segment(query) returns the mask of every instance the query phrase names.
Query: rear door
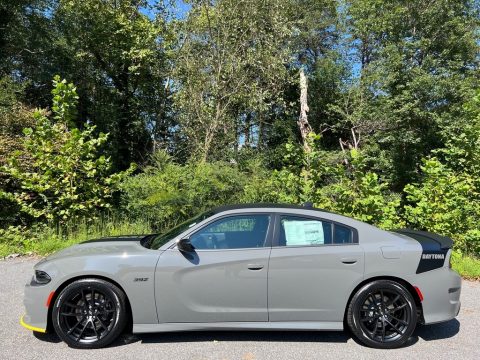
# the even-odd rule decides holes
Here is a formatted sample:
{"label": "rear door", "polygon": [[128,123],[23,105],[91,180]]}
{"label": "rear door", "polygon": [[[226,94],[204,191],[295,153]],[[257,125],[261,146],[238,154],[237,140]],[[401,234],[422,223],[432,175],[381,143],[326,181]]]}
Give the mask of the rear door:
{"label": "rear door", "polygon": [[269,315],[270,321],[314,321],[337,322],[343,321],[345,307],[351,292],[355,285],[362,280],[364,272],[364,253],[359,243],[356,229],[334,222],[313,217],[279,214],[276,218],[276,228],[273,245],[270,257],[268,283]]}
{"label": "rear door", "polygon": [[192,253],[181,253],[176,247],[166,250],[160,257],[157,267],[155,279],[155,290],[159,321],[163,323],[176,322],[239,322],[268,321],[267,290],[268,259],[271,249],[271,241],[273,234],[271,223],[272,215],[255,213],[228,215],[214,220],[190,236],[190,240],[195,249]]}

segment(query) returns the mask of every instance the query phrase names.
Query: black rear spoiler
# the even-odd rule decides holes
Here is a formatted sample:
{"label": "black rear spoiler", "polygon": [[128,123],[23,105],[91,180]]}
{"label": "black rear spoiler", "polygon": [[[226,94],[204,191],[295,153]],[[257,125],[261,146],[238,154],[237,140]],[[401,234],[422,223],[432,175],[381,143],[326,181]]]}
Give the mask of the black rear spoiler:
{"label": "black rear spoiler", "polygon": [[448,249],[452,248],[453,244],[453,240],[449,237],[443,236],[425,231],[420,231],[408,229],[401,229],[397,230],[393,231],[413,238],[421,243],[430,242],[433,240],[435,242],[440,246],[440,249]]}

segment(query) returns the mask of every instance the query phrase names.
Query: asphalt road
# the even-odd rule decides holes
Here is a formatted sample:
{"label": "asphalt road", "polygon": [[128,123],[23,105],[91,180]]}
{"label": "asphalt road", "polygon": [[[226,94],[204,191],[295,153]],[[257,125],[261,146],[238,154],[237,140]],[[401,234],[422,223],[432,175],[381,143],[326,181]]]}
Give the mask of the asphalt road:
{"label": "asphalt road", "polygon": [[163,334],[126,335],[107,349],[95,350],[78,350],[69,348],[54,335],[35,335],[19,325],[19,319],[23,312],[23,286],[31,277],[34,259],[21,258],[13,260],[0,261],[0,272],[2,280],[0,288],[0,359],[116,359],[166,359],[170,360],[185,359],[191,360],[212,359],[224,360],[229,359],[247,360],[270,359],[274,360],[287,359],[395,359],[449,359],[480,359],[480,283],[464,281],[462,292],[462,309],[457,319],[441,324],[419,327],[414,334],[405,348],[393,350],[380,350],[368,348],[357,344],[346,332],[194,332]]}

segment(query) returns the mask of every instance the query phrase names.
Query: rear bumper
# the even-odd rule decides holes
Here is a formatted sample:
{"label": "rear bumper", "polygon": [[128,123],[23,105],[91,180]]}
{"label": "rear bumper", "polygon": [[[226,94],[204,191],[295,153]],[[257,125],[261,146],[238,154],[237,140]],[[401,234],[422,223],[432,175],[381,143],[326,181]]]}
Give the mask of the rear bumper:
{"label": "rear bumper", "polygon": [[430,324],[447,321],[456,317],[460,310],[461,305],[460,300],[462,278],[454,271],[446,267],[442,268],[420,274],[418,274],[413,282],[422,292],[424,299],[422,303],[423,311],[423,316],[426,324]]}

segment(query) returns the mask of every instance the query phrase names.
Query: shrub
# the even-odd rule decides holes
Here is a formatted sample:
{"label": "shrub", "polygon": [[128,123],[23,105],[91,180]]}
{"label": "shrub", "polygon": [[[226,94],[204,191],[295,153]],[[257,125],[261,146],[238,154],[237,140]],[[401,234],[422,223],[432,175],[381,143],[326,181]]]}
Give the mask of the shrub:
{"label": "shrub", "polygon": [[406,198],[408,202],[405,206],[405,218],[412,227],[427,230],[451,237],[455,240],[455,249],[463,253],[480,255],[480,199],[478,191],[475,186],[476,179],[466,173],[456,173],[443,164],[436,158],[425,159],[422,168],[422,183],[408,184],[405,188]]}
{"label": "shrub", "polygon": [[[3,167],[5,172],[20,184],[20,189],[13,193],[3,192],[2,196],[16,202],[23,212],[37,219],[64,223],[72,219],[92,216],[97,211],[109,208],[112,195],[119,181],[130,172],[110,174],[111,163],[109,158],[99,154],[100,147],[107,141],[107,134],[95,135],[96,127],[85,122],[83,130],[73,127],[76,111],[77,96],[75,87],[56,76],[54,80],[52,115],[38,109],[34,115],[36,123],[33,127],[24,129],[23,149],[18,151],[9,160],[7,165]],[[18,160],[24,156],[29,156],[31,160],[30,167],[26,168],[23,162]]]}
{"label": "shrub", "polygon": [[369,223],[374,224],[385,229],[390,229],[403,227],[404,223],[400,215],[400,196],[389,191],[389,184],[386,182],[381,182],[377,174],[370,171],[365,170],[364,158],[360,152],[355,149],[351,149],[348,163],[338,167],[337,176],[332,183],[318,189],[317,188],[315,202],[320,207]]}
{"label": "shrub", "polygon": [[143,173],[126,179],[121,185],[122,192],[121,201],[122,209],[134,219],[145,219],[150,222],[155,229],[164,229],[175,225],[205,210],[213,207],[230,203],[241,202],[243,189],[247,180],[247,175],[243,173],[234,165],[222,162],[193,164],[189,163],[183,165],[177,164],[165,153],[161,152],[154,155],[154,166],[147,167]]}
{"label": "shrub", "polygon": [[[15,83],[10,77],[0,77],[0,217],[3,227],[13,223],[18,219],[19,208],[14,200],[6,194],[11,193],[19,188],[19,184],[6,173],[2,169],[7,163],[12,154],[18,150],[22,149],[23,139],[23,128],[32,126],[34,122],[33,114],[34,110],[20,102],[17,95],[23,91],[23,87]],[[28,169],[32,163],[29,155],[17,158],[17,161],[21,163],[23,168]]]}
{"label": "shrub", "polygon": [[320,149],[319,144],[320,136],[311,133],[309,140],[312,151],[307,153],[301,148],[290,143],[286,145],[285,166],[280,170],[275,170],[261,182],[257,181],[247,184],[245,191],[245,195],[248,200],[253,202],[260,201],[294,203],[299,204],[312,201],[316,206],[374,224],[384,228],[396,228],[404,226],[400,214],[400,196],[389,192],[387,182],[382,183],[376,174],[365,170],[365,161],[361,153],[353,148],[349,153],[347,161],[341,161],[339,157]]}

